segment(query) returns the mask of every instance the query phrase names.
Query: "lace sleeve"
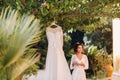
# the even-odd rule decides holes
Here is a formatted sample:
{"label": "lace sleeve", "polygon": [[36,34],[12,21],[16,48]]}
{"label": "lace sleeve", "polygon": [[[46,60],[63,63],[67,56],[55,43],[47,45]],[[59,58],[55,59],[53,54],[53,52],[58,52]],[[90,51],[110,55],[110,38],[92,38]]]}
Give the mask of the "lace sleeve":
{"label": "lace sleeve", "polygon": [[85,70],[89,68],[89,64],[87,56],[86,55],[84,56],[85,62],[85,67],[84,68]]}

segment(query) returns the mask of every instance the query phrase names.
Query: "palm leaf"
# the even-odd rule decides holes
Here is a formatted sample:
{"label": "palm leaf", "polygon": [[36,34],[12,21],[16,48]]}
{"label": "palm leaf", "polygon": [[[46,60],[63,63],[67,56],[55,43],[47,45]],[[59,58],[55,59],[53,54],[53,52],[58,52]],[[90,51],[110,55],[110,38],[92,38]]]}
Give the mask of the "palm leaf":
{"label": "palm leaf", "polygon": [[[3,64],[5,67],[8,66],[13,63],[19,58],[23,55],[24,51],[27,49],[26,46],[27,45],[29,45],[29,43],[38,33],[38,27],[36,27],[40,24],[38,24],[38,20],[34,20],[34,16],[32,16],[24,17],[27,15],[24,15],[20,17],[18,17],[18,12],[13,10],[14,11],[9,11],[8,14],[4,15],[1,16],[1,18],[3,17],[3,21],[2,19],[0,20],[4,22],[6,20],[6,21],[3,28],[4,32],[8,33],[7,34],[6,36],[8,36],[7,39],[9,39],[8,44],[9,45],[6,49],[6,53],[4,54],[6,54],[3,60]],[[6,18],[3,16],[8,16]],[[6,10],[5,12],[7,12]]]}
{"label": "palm leaf", "polygon": [[[28,55],[27,53],[27,57],[26,55],[23,59],[19,59],[21,60],[14,66],[14,68],[11,73],[11,80],[13,80],[22,73],[28,68],[30,67],[28,66],[31,66],[35,63],[39,61],[40,57],[40,54],[39,57],[37,53],[36,55],[35,52],[37,50],[32,49],[31,51],[31,49],[28,51],[26,52],[30,54]],[[17,74],[16,75],[16,73],[17,73]]]}
{"label": "palm leaf", "polygon": [[[27,52],[30,48],[31,42],[37,42],[38,40],[39,39],[34,40],[40,33],[40,28],[39,20],[37,19],[32,15],[20,15],[18,11],[17,10],[13,10],[6,8],[7,9],[3,9],[1,14],[0,17],[0,71],[2,71],[4,72],[0,74],[0,80],[5,79],[5,76],[7,80],[8,76],[10,80],[13,80],[25,70],[29,67],[35,63],[39,60],[39,55],[36,55],[36,49],[32,50],[31,52]],[[11,71],[11,74],[7,74],[6,70],[7,71]],[[5,75],[3,79],[2,76],[2,75]],[[27,56],[24,55],[28,54],[27,55]]]}

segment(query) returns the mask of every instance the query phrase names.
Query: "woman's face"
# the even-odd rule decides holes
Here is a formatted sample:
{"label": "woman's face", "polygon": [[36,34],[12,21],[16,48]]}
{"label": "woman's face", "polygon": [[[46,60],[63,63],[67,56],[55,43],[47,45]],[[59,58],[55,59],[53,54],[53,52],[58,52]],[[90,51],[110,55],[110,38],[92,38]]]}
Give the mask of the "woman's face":
{"label": "woman's face", "polygon": [[83,49],[82,45],[79,45],[77,48],[77,52],[80,53],[82,53]]}

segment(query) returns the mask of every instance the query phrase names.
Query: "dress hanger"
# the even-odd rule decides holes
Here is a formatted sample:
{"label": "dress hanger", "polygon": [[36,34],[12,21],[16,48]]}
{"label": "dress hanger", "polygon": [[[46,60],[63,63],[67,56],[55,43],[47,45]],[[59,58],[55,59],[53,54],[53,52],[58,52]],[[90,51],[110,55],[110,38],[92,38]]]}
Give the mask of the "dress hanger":
{"label": "dress hanger", "polygon": [[59,25],[55,24],[55,20],[50,26],[52,28],[57,28],[58,26]]}
{"label": "dress hanger", "polygon": [[60,31],[61,31],[61,27],[59,25],[55,24],[55,20],[53,23],[52,21],[52,24],[48,26],[46,30],[49,31],[55,32]]}
{"label": "dress hanger", "polygon": [[54,25],[49,26],[52,28],[56,28],[58,26]]}

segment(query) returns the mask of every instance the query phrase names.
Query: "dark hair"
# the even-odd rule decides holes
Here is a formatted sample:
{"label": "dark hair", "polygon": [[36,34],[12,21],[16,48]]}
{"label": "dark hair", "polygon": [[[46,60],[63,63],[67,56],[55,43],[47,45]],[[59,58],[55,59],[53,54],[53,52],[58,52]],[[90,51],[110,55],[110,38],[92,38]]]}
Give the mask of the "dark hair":
{"label": "dark hair", "polygon": [[83,44],[81,43],[76,43],[74,49],[75,54],[77,51],[78,46],[81,45],[83,48]]}

